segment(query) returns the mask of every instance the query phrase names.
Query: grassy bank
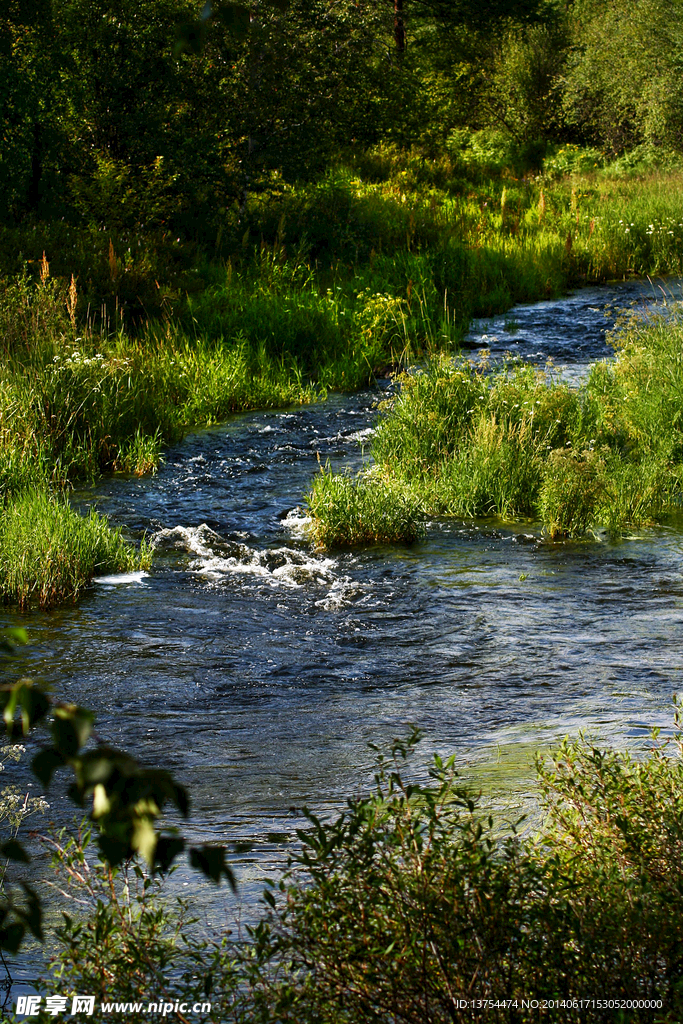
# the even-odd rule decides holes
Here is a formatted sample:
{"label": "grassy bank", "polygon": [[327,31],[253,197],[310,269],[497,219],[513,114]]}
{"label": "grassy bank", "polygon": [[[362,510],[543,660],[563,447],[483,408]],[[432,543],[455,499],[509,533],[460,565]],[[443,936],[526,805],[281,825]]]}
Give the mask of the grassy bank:
{"label": "grassy bank", "polygon": [[262,346],[254,349],[238,334],[229,345],[206,338],[191,338],[176,326],[152,324],[135,338],[120,330],[108,334],[91,330],[76,321],[77,291],[52,278],[44,261],[40,280],[34,284],[24,275],[0,288],[0,545],[0,596],[23,607],[38,601],[44,607],[79,595],[95,574],[146,566],[150,552],[137,552],[99,517],[82,518],[68,508],[63,496],[70,481],[106,472],[143,473],[156,469],[164,445],[181,437],[191,425],[213,423],[240,409],[272,407],[309,400],[317,391],[302,382],[298,368],[270,357]]}
{"label": "grassy bank", "polygon": [[[587,169],[575,151],[557,152],[539,175],[517,178],[511,170],[445,153],[438,159],[385,147],[354,155],[314,182],[293,187],[274,179],[271,190],[249,197],[245,209],[222,211],[213,248],[157,230],[122,233],[98,225],[55,223],[0,228],[0,266],[6,275],[0,286],[0,488],[4,504],[29,487],[61,489],[71,480],[109,472],[153,471],[165,446],[193,427],[220,421],[232,412],[308,401],[329,387],[353,389],[394,368],[456,349],[471,318],[558,293],[571,285],[642,273],[679,273],[683,262],[683,177],[679,171],[614,165]],[[441,364],[433,380],[437,405],[467,398],[467,389],[484,391],[483,418],[461,416],[454,435],[453,413],[445,413],[447,448],[411,455],[410,444],[422,444],[420,417],[443,416],[428,395],[431,383],[407,376],[394,420],[386,420],[375,453],[382,471],[367,489],[321,477],[312,493],[316,538],[322,544],[415,536],[417,509],[458,514],[542,515],[552,532],[580,532],[581,524],[604,523],[615,502],[604,481],[618,479],[618,510],[607,525],[646,519],[671,505],[676,470],[660,444],[656,456],[586,424],[627,384],[596,377],[578,412],[560,386],[544,390],[533,375],[491,380]],[[507,390],[522,409],[525,402],[561,403],[560,422],[544,435],[536,416],[508,415],[502,405]],[[390,425],[411,406],[417,420],[393,446]],[[513,455],[514,474],[497,474],[496,462],[508,464]],[[53,593],[38,580],[31,593]],[[569,494],[561,482],[568,474],[575,483]],[[587,428],[576,433],[576,416]]]}
{"label": "grassy bank", "polygon": [[44,607],[72,598],[77,598],[87,583],[96,575],[133,571],[148,568],[151,560],[150,552],[143,543],[141,551],[136,551],[122,539],[120,530],[111,529],[104,518],[92,511],[88,517],[78,515],[66,502],[41,489],[25,491],[0,511],[0,592],[23,608],[35,602]]}
{"label": "grassy bank", "polygon": [[[287,872],[266,889],[260,921],[238,943],[230,935],[199,939],[181,903],[179,914],[160,901],[154,886],[95,867],[83,842],[55,843],[62,887],[81,902],[58,931],[59,946],[53,966],[61,991],[91,991],[100,1000],[148,1001],[150,990],[172,1006],[175,1000],[212,1002],[197,1019],[256,1024],[299,1024],[464,1022],[479,1018],[483,1009],[470,1000],[486,1000],[486,1018],[496,1022],[546,1021],[673,1022],[681,1019],[681,855],[683,829],[681,737],[678,724],[668,745],[655,741],[642,757],[599,748],[584,739],[566,742],[550,756],[536,761],[541,824],[526,832],[489,814],[450,763],[435,758],[426,781],[417,786],[406,763],[416,737],[397,743],[378,760],[375,791],[350,799],[343,815],[326,821],[309,814],[309,829],[298,832],[302,843]],[[130,1021],[145,1018],[131,1010]],[[609,1000],[625,1000],[620,1009]]]}
{"label": "grassy bank", "polygon": [[683,426],[681,419],[683,325],[675,312],[671,319],[643,322],[634,318],[614,342],[620,347],[615,361],[594,364],[587,382],[576,389],[552,377],[543,369],[510,365],[488,372],[486,366],[472,366],[463,358],[436,360],[426,371],[406,372],[399,377],[400,394],[385,406],[372,447],[376,465],[354,480],[323,473],[314,479],[309,499],[314,535],[328,544],[345,544],[351,541],[353,513],[344,514],[338,498],[341,485],[351,494],[361,493],[366,506],[365,540],[384,538],[386,494],[392,494],[393,535],[408,541],[415,536],[416,509],[424,515],[541,520],[549,536],[580,536],[597,528],[618,532],[630,526],[656,522],[680,507],[683,476]]}

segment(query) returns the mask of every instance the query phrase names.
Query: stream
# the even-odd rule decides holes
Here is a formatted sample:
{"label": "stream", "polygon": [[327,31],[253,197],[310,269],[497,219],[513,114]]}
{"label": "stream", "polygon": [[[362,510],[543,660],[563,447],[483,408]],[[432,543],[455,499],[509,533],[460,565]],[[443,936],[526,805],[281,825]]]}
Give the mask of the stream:
{"label": "stream", "polygon": [[[313,552],[304,537],[302,498],[320,461],[356,470],[367,460],[377,402],[392,385],[388,381],[360,394],[331,396],[324,404],[235,416],[219,427],[196,432],[168,451],[156,476],[106,479],[73,497],[79,509],[93,504],[133,536],[152,536],[157,550],[150,573],[100,579],[76,605],[22,617],[32,639],[21,669],[53,682],[55,694],[95,710],[101,737],[173,772],[191,790],[192,816],[186,829],[194,840],[227,842],[240,885],[237,898],[179,871],[172,885],[196,892],[197,905],[214,926],[256,917],[262,877],[280,866],[301,819],[292,806],[330,812],[372,779],[374,754],[368,747],[406,734],[412,722],[425,732],[414,762],[418,772],[435,751],[456,757],[480,788],[524,805],[532,775],[531,752],[583,728],[607,743],[642,745],[651,725],[671,725],[670,696],[681,688],[683,669],[683,519],[615,541],[548,542],[537,525],[447,520],[431,522],[419,544],[329,554]],[[617,305],[648,310],[664,296],[657,283],[637,282],[582,290],[566,298],[513,309],[503,317],[473,323],[467,345],[566,368],[569,377],[581,377],[589,361],[612,356],[604,340]],[[42,956],[34,950],[12,968],[18,980],[34,978]],[[54,789],[49,817],[58,824],[70,823],[74,812]],[[681,297],[680,284],[663,285],[669,297]],[[5,610],[3,626],[19,620]]]}

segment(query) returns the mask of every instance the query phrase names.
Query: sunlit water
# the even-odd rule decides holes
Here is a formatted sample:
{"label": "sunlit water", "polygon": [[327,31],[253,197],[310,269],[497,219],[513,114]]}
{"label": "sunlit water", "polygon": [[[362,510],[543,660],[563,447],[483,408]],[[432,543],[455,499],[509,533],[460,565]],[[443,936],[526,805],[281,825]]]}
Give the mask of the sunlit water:
{"label": "sunlit water", "polygon": [[[53,682],[56,694],[96,710],[100,736],[174,772],[192,791],[193,811],[188,830],[194,839],[228,841],[241,880],[239,903],[182,873],[175,886],[196,889],[198,906],[217,924],[255,917],[262,876],[281,863],[299,819],[294,805],[330,812],[372,777],[373,754],[367,746],[406,734],[411,722],[426,733],[417,760],[424,764],[433,751],[456,757],[484,785],[519,794],[529,790],[531,751],[585,727],[607,742],[641,744],[651,724],[669,724],[669,698],[680,687],[683,662],[683,535],[677,522],[618,541],[549,543],[534,524],[432,522],[420,544],[333,554],[311,551],[299,505],[320,461],[356,469],[367,456],[379,389],[294,410],[234,416],[226,425],[194,434],[168,452],[159,474],[141,479],[109,479],[75,498],[81,508],[93,503],[134,536],[152,536],[156,552],[151,572],[101,578],[75,606],[23,617],[33,640],[21,668]],[[470,342],[579,371],[591,360],[607,357],[605,303],[648,303],[662,293],[641,283],[583,291],[568,299],[517,308],[501,319],[475,324]],[[50,817],[58,823],[70,822],[72,810],[55,791]],[[33,977],[41,956],[31,953],[16,967],[17,977]]]}

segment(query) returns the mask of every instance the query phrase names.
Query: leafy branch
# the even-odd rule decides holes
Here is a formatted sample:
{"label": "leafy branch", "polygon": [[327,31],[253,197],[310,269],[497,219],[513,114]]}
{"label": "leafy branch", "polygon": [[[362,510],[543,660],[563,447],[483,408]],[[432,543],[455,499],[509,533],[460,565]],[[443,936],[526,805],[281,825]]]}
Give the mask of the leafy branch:
{"label": "leafy branch", "polygon": [[[93,733],[95,717],[91,711],[74,704],[55,701],[46,686],[23,677],[16,682],[0,685],[0,711],[9,738],[25,737],[40,727],[47,730],[48,737],[32,760],[32,772],[45,789],[49,787],[57,770],[66,769],[72,777],[66,793],[79,808],[88,808],[98,830],[97,841],[103,862],[113,868],[140,856],[146,861],[151,871],[166,873],[182,852],[187,851],[190,865],[219,885],[223,877],[235,888],[234,874],[225,859],[225,847],[209,845],[190,846],[177,828],[159,825],[166,808],[175,809],[184,818],[188,817],[190,806],[188,793],[167,770],[143,766],[129,754],[100,741]],[[30,885],[20,881],[22,899],[4,889],[0,894],[0,949],[16,953],[28,932],[43,941],[41,900]],[[14,836],[0,845],[0,856],[14,863],[28,863],[30,858],[24,846]],[[0,650],[11,655],[28,640],[25,629],[12,629],[0,641]]]}

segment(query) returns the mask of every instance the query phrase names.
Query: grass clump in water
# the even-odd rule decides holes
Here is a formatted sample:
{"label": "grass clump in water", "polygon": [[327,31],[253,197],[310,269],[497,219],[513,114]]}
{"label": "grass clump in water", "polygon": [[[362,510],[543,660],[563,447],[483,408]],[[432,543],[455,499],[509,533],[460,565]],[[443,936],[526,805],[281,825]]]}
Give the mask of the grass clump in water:
{"label": "grass clump in water", "polygon": [[355,477],[345,474],[335,474],[321,466],[321,472],[314,479],[306,501],[312,521],[311,537],[320,547],[341,547],[375,543],[413,542],[422,534],[422,525],[418,504],[407,491],[389,480],[361,474]]}
{"label": "grass clump in water", "polygon": [[26,607],[33,603],[46,607],[71,598],[75,599],[96,575],[140,570],[149,567],[151,557],[145,545],[137,552],[125,541],[120,530],[110,528],[105,518],[92,510],[88,516],[81,516],[64,500],[41,489],[30,489],[6,504],[0,513],[0,592],[4,601]]}
{"label": "grass clump in water", "polygon": [[[586,383],[572,388],[545,370],[509,365],[489,371],[486,365],[473,366],[462,359],[436,359],[426,371],[406,372],[399,377],[400,393],[386,405],[372,446],[378,472],[364,476],[363,489],[372,493],[379,479],[396,494],[410,494],[424,515],[541,519],[550,537],[583,535],[602,528],[617,533],[631,526],[652,523],[681,506],[683,474],[683,418],[680,411],[683,392],[683,324],[676,310],[668,319],[644,321],[633,318],[613,340],[619,351],[615,361],[595,364]],[[344,516],[322,504],[312,508],[315,532],[325,529],[329,544],[346,530]]]}

